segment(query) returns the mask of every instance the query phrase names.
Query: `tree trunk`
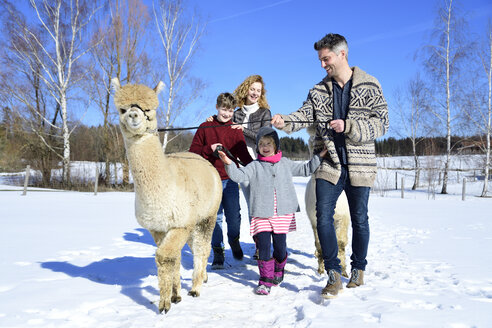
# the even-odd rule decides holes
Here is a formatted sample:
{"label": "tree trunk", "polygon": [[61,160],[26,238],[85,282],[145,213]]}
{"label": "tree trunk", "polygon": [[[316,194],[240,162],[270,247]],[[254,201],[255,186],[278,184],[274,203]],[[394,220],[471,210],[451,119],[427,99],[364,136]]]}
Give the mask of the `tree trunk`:
{"label": "tree trunk", "polygon": [[447,23],[446,38],[446,57],[445,61],[446,69],[446,111],[447,115],[446,120],[446,127],[447,131],[446,138],[447,136],[446,151],[446,159],[444,173],[443,184],[441,194],[447,194],[447,190],[448,174],[450,157],[451,149],[451,113],[450,102],[451,98],[450,87],[450,37],[451,29],[450,25],[451,21],[451,11],[452,1],[450,1],[448,11]]}
{"label": "tree trunk", "polygon": [[63,167],[63,177],[62,181],[64,185],[69,186],[71,185],[70,178],[71,177],[70,172],[70,135],[68,126],[66,94],[63,90],[60,97],[60,102],[62,122],[63,147],[63,161],[62,159]]}
{"label": "tree trunk", "polygon": [[123,176],[123,185],[129,185],[129,166],[128,161],[125,157],[125,159],[122,164]]}
{"label": "tree trunk", "polygon": [[415,174],[414,183],[412,187],[412,190],[416,190],[418,188],[420,179],[420,166],[419,164],[418,157],[416,157],[414,158],[415,164]]}
{"label": "tree trunk", "polygon": [[486,147],[486,160],[484,172],[484,184],[481,196],[484,197],[488,196],[488,181],[490,169],[490,161],[491,143],[490,141],[492,129],[491,123],[492,109],[492,31],[489,34],[489,57],[490,61],[488,67],[488,117],[486,138],[487,142]]}
{"label": "tree trunk", "polygon": [[[166,108],[167,108],[167,110],[165,120],[165,126],[166,128],[170,127],[171,114],[171,110],[173,105],[173,94],[174,90],[173,86],[173,82],[171,81],[169,88],[169,95]],[[169,135],[169,131],[165,131],[163,137],[162,146],[164,154],[165,153],[168,141]]]}

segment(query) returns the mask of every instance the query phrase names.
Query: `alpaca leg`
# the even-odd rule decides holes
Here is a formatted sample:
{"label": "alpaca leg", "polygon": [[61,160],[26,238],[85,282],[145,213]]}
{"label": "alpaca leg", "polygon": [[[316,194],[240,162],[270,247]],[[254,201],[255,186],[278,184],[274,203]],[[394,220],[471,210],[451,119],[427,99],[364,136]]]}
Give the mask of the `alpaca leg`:
{"label": "alpaca leg", "polygon": [[174,267],[173,281],[172,290],[171,302],[174,303],[179,303],[182,299],[180,295],[181,287],[181,279],[180,275],[181,261],[181,250],[177,253],[176,264]]}
{"label": "alpaca leg", "polygon": [[340,261],[341,268],[342,272],[341,271],[342,276],[347,277],[349,277],[348,276],[346,268],[346,259],[345,250],[347,242],[347,232],[346,230],[344,231],[343,227],[340,226],[340,222],[339,221],[336,227],[337,242],[338,248],[338,252],[337,256]]}
{"label": "alpaca leg", "polygon": [[340,260],[341,268],[342,272],[342,276],[348,278],[348,275],[346,265],[346,256],[345,252],[346,242],[340,241],[339,239],[338,244],[338,255],[337,255]]}
{"label": "alpaca leg", "polygon": [[305,203],[307,215],[310,221],[312,227],[315,243],[315,255],[318,261],[318,273],[321,274],[325,273],[324,262],[322,252],[317,230],[316,200],[316,180],[312,177],[309,181],[306,186],[305,197]]}
{"label": "alpaca leg", "polygon": [[335,213],[334,220],[337,238],[338,250],[338,254],[337,256],[340,260],[341,268],[342,272],[342,276],[348,277],[346,265],[346,258],[345,249],[347,245],[348,241],[348,227],[350,219],[349,215],[340,211],[339,213]]}
{"label": "alpaca leg", "polygon": [[160,233],[156,234],[155,240],[161,240],[156,251],[156,261],[158,269],[158,275],[160,294],[159,311],[167,313],[170,309],[172,300],[177,302],[180,298],[178,286],[175,282],[180,279],[179,275],[180,263],[180,252],[185,243],[188,236],[188,229],[178,228],[180,229],[174,229],[162,234],[162,238],[159,239]]}
{"label": "alpaca leg", "polygon": [[311,213],[311,215],[310,216],[308,212],[308,217],[310,220],[313,232],[315,244],[315,257],[317,258],[318,264],[318,272],[320,275],[324,273],[325,269],[324,268],[324,262],[321,247],[317,230],[317,219],[315,213]]}
{"label": "alpaca leg", "polygon": [[315,242],[315,246],[316,250],[315,251],[315,255],[318,261],[318,272],[320,275],[324,273],[325,272],[324,263],[321,246],[320,243],[316,227],[313,227],[313,230]]}
{"label": "alpaca leg", "polygon": [[192,288],[188,294],[194,297],[199,297],[203,282],[206,282],[208,278],[206,268],[211,249],[211,240],[216,218],[215,215],[203,221],[197,225],[191,235],[189,242],[190,247],[193,253],[194,267],[192,281]]}

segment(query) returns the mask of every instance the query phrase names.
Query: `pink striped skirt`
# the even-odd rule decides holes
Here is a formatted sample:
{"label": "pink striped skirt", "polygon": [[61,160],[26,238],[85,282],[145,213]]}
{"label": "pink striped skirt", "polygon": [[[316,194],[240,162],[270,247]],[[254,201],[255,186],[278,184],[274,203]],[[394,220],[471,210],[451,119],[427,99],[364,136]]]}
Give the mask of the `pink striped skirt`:
{"label": "pink striped skirt", "polygon": [[250,233],[252,236],[260,232],[268,231],[273,232],[277,234],[286,234],[289,232],[296,230],[296,226],[295,213],[280,215],[277,214],[277,207],[276,192],[274,195],[274,216],[266,218],[258,217],[252,217],[250,225]]}

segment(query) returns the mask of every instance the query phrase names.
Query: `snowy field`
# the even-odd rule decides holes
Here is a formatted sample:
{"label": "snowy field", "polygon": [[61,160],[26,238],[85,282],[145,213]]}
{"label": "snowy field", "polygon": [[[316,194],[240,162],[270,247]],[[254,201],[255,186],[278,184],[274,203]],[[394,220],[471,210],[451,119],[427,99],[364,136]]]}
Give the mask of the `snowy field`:
{"label": "snowy field", "polygon": [[[154,258],[155,247],[149,234],[138,225],[134,217],[134,194],[129,192],[88,193],[38,190],[30,189],[24,197],[19,186],[0,185],[1,230],[0,281],[0,327],[323,327],[492,327],[492,198],[480,198],[483,182],[467,176],[466,201],[461,200],[463,174],[450,177],[447,195],[429,196],[429,186],[410,191],[412,171],[402,172],[407,189],[402,200],[400,190],[394,190],[394,171],[382,170],[378,181],[380,190],[371,194],[369,209],[371,236],[364,286],[354,289],[346,289],[337,299],[325,300],[319,296],[327,278],[317,274],[312,231],[304,211],[303,200],[307,178],[294,178],[301,210],[297,215],[298,231],[289,234],[287,240],[289,254],[284,282],[268,296],[259,296],[252,293],[258,279],[258,270],[251,257],[254,247],[249,233],[245,202],[241,197],[243,218],[241,241],[245,254],[244,261],[235,261],[227,244],[225,270],[212,271],[208,266],[209,278],[198,299],[186,295],[191,286],[192,258],[187,246],[183,251],[181,272],[183,301],[173,305],[167,315],[159,314],[157,308],[159,296]],[[397,168],[409,158],[400,158]]]}

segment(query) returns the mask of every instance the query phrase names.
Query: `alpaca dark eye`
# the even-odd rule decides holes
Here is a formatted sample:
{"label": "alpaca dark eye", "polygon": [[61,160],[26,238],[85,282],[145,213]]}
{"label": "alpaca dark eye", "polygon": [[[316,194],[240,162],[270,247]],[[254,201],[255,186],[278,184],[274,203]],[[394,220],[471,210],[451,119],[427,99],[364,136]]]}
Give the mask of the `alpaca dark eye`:
{"label": "alpaca dark eye", "polygon": [[128,109],[120,108],[119,110],[121,114],[125,114],[127,110]]}

